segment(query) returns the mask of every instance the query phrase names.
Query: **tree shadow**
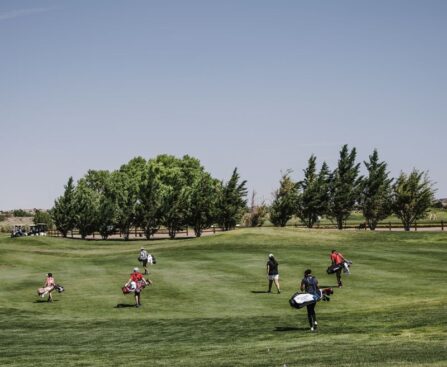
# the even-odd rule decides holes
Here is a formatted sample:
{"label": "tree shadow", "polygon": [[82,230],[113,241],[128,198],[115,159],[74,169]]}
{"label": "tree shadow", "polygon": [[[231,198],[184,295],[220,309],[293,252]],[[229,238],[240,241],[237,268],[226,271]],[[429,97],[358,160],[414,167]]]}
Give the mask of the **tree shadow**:
{"label": "tree shadow", "polygon": [[276,328],[275,326],[275,331],[277,332],[281,332],[298,331],[306,331],[310,328],[299,327],[283,326],[277,326]]}

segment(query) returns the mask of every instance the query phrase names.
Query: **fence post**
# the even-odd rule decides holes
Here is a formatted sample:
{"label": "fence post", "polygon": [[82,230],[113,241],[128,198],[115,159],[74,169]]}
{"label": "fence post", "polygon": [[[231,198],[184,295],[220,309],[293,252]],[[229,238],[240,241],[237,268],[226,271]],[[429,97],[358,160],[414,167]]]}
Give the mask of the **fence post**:
{"label": "fence post", "polygon": [[445,221],[441,220],[441,230],[444,231],[444,222]]}
{"label": "fence post", "polygon": [[188,227],[186,227],[186,236],[189,237]]}
{"label": "fence post", "polygon": [[213,234],[215,234],[216,230],[214,225],[213,228]]}

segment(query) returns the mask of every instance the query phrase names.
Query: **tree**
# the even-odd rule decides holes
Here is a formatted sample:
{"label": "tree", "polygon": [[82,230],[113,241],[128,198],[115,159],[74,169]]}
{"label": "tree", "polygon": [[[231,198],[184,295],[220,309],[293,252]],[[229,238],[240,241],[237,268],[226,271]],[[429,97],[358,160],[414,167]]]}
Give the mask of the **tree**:
{"label": "tree", "polygon": [[241,219],[243,215],[243,211],[247,202],[245,198],[247,194],[246,184],[246,180],[239,182],[240,178],[237,168],[235,168],[230,179],[227,183],[221,183],[221,187],[217,206],[218,210],[218,222],[223,228],[226,231],[234,228]]}
{"label": "tree", "polygon": [[83,179],[80,179],[76,188],[74,197],[75,219],[75,224],[83,240],[97,229],[98,217],[99,197],[98,193],[88,186],[87,182]]}
{"label": "tree", "polygon": [[197,177],[190,190],[188,190],[187,197],[188,203],[187,222],[194,230],[196,237],[200,237],[202,233],[203,229],[209,228],[215,221],[217,214],[218,186],[219,182],[211,177],[209,173],[204,172]]}
{"label": "tree", "polygon": [[347,145],[344,145],[341,150],[337,168],[334,171],[330,176],[329,183],[329,197],[327,214],[329,218],[336,221],[337,227],[339,229],[343,229],[343,224],[350,215],[358,198],[359,192],[359,168],[360,164],[355,164],[356,154],[356,149],[354,148],[349,152]]}
{"label": "tree", "polygon": [[137,224],[137,210],[139,203],[139,192],[142,180],[142,178],[147,167],[147,163],[143,157],[136,157],[129,161],[129,163],[121,166],[119,171],[112,172],[112,188],[114,201],[116,204],[116,215],[117,225],[123,234],[126,241],[129,237],[131,227]]}
{"label": "tree", "polygon": [[162,223],[168,230],[170,238],[175,238],[177,232],[181,230],[187,226],[188,204],[188,192],[197,176],[203,172],[203,168],[198,160],[186,155],[181,159],[175,157],[170,155],[159,155],[152,162],[154,171],[161,182],[161,206],[160,208]]}
{"label": "tree", "polygon": [[74,198],[74,194],[75,188],[73,183],[73,179],[71,176],[65,186],[64,194],[56,200],[53,209],[51,210],[51,214],[54,221],[56,227],[61,233],[65,238],[68,232],[72,230],[75,226],[76,219],[75,217]]}
{"label": "tree", "polygon": [[51,229],[53,226],[53,221],[49,212],[40,210],[36,210],[34,215],[33,222],[35,224],[42,224],[40,223],[46,224],[49,229]]}
{"label": "tree", "polygon": [[402,222],[406,231],[409,231],[412,224],[417,220],[426,216],[434,200],[434,195],[435,191],[427,173],[415,169],[408,175],[401,173],[393,186],[392,207],[393,211]]}
{"label": "tree", "polygon": [[158,231],[163,220],[162,205],[162,186],[160,181],[156,174],[154,166],[150,161],[142,181],[139,194],[139,203],[137,209],[138,224],[144,229],[146,238],[148,239]]}
{"label": "tree", "polygon": [[369,228],[374,231],[377,226],[378,222],[388,217],[392,213],[391,204],[392,189],[391,186],[393,179],[388,177],[387,166],[386,162],[379,162],[379,157],[376,148],[369,157],[369,162],[364,162],[365,165],[368,172],[368,176],[362,179],[360,185],[361,189],[359,199],[359,203]]}
{"label": "tree", "polygon": [[318,175],[316,171],[316,157],[312,154],[308,161],[308,166],[304,171],[304,179],[297,184],[300,191],[298,195],[297,202],[296,214],[300,219],[308,228],[312,228],[319,218],[326,213],[328,197],[328,186],[329,170],[327,164],[324,162]]}
{"label": "tree", "polygon": [[263,200],[260,204],[256,202],[256,192],[254,191],[252,192],[250,208],[248,210],[245,214],[243,220],[245,226],[250,227],[261,227],[264,223],[268,212],[268,208]]}
{"label": "tree", "polygon": [[270,220],[275,226],[279,226],[284,227],[287,223],[292,217],[296,210],[298,196],[296,183],[291,179],[290,175],[291,171],[287,171],[286,173],[282,175],[280,182],[280,187],[274,193],[274,199],[270,208]]}

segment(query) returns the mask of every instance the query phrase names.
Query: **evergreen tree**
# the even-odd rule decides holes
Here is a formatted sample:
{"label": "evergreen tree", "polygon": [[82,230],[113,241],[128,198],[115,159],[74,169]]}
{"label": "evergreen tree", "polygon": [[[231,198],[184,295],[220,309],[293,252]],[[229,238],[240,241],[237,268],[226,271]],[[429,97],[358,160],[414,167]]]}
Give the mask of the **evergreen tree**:
{"label": "evergreen tree", "polygon": [[239,223],[243,215],[243,211],[247,202],[245,198],[247,194],[246,184],[246,180],[239,182],[240,178],[237,168],[235,168],[230,179],[227,183],[221,183],[221,187],[218,202],[218,222],[226,231],[235,227],[237,223]]}
{"label": "evergreen tree", "polygon": [[51,214],[54,221],[56,227],[61,233],[65,238],[69,232],[75,227],[75,223],[74,194],[75,188],[73,183],[73,179],[71,176],[65,186],[65,190],[63,195],[56,199],[53,209],[51,210]]}
{"label": "evergreen tree", "polygon": [[337,227],[339,229],[343,229],[344,222],[350,215],[359,196],[359,168],[360,164],[355,164],[356,154],[356,149],[354,148],[349,152],[347,145],[344,145],[341,150],[337,168],[334,171],[330,176],[329,183],[329,197],[327,214],[329,218],[336,221]]}
{"label": "evergreen tree", "polygon": [[292,217],[296,210],[297,203],[298,197],[297,186],[295,182],[290,178],[290,171],[287,171],[282,177],[280,181],[280,187],[274,193],[274,199],[270,208],[270,220],[275,226],[279,226],[284,227],[287,223]]}
{"label": "evergreen tree", "polygon": [[329,172],[327,164],[324,161],[319,174],[316,171],[316,158],[313,154],[308,161],[308,166],[304,171],[304,180],[298,183],[298,187],[300,191],[297,200],[297,205],[296,214],[300,219],[308,228],[312,228],[321,216],[325,214],[327,206],[328,196],[328,182]]}
{"label": "evergreen tree", "polygon": [[417,220],[425,217],[434,201],[434,195],[435,191],[430,180],[425,172],[414,169],[409,175],[402,173],[400,175],[393,186],[393,196],[392,207],[393,211],[402,222],[406,231],[409,231],[412,224]]}
{"label": "evergreen tree", "polygon": [[378,222],[388,217],[391,213],[391,183],[393,179],[388,177],[387,166],[386,162],[379,162],[379,157],[376,148],[369,157],[369,162],[364,162],[365,165],[368,172],[368,176],[363,178],[360,185],[361,189],[359,200],[359,204],[362,209],[363,214],[370,229],[374,231],[378,223]]}

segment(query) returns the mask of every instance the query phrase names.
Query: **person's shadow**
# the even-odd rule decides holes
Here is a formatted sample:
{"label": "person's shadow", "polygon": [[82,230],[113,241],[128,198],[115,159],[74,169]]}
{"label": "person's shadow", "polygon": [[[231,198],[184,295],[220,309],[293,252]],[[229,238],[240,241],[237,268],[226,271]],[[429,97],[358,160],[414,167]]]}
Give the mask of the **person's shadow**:
{"label": "person's shadow", "polygon": [[282,332],[299,331],[306,331],[309,329],[307,328],[300,327],[282,326],[277,326],[275,329],[276,332]]}
{"label": "person's shadow", "polygon": [[54,298],[52,302],[48,302],[47,299],[38,299],[40,300],[36,300],[32,303],[52,303],[60,301],[58,300],[54,300]]}
{"label": "person's shadow", "polygon": [[113,308],[127,308],[131,307],[135,308],[135,305],[133,304],[118,304]]}
{"label": "person's shadow", "polygon": [[268,291],[260,291],[253,290],[250,292],[256,294],[269,293]]}

